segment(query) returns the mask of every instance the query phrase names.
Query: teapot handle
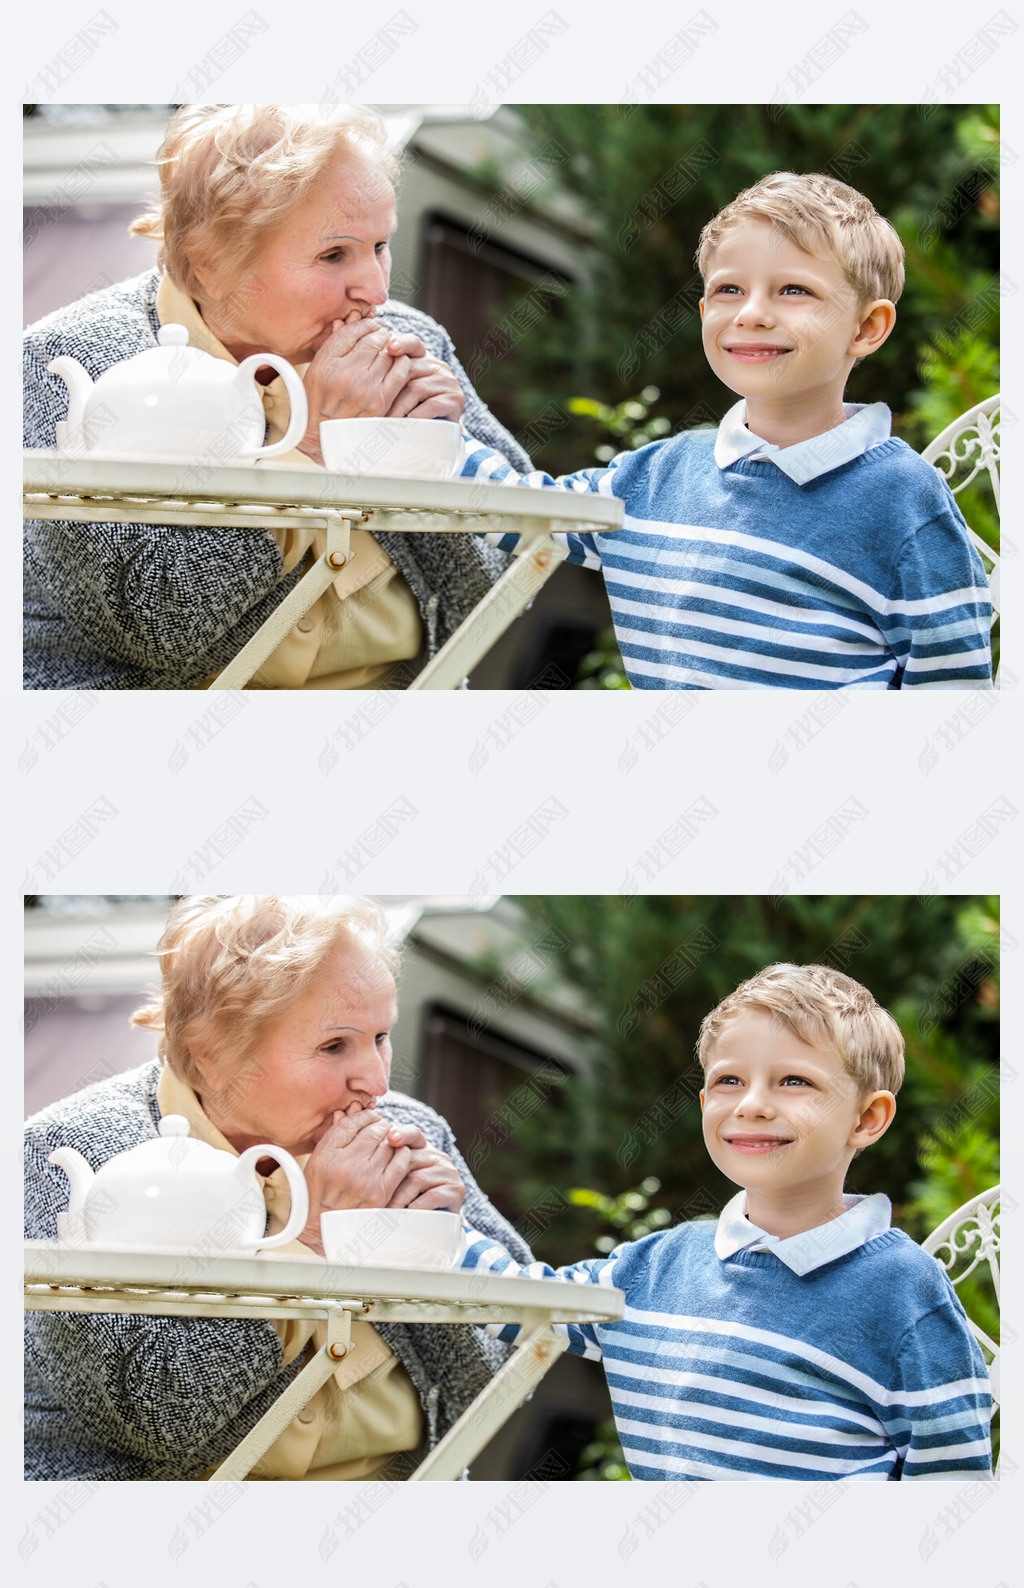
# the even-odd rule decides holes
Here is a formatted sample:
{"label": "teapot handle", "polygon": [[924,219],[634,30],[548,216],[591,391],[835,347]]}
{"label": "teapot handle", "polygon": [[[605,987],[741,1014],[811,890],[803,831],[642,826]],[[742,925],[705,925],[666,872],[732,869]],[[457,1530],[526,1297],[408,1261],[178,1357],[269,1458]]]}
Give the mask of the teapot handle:
{"label": "teapot handle", "polygon": [[284,1228],[276,1235],[262,1238],[254,1244],[257,1250],[281,1246],[298,1237],[305,1225],[309,1209],[308,1188],[302,1171],[295,1159],[285,1150],[270,1144],[262,1144],[248,1148],[241,1156],[240,1162],[252,1166],[261,1158],[273,1156],[285,1173],[290,1193],[291,1203],[289,1218]]}
{"label": "teapot handle", "polygon": [[280,441],[262,447],[256,450],[244,449],[239,455],[247,457],[261,458],[279,455],[296,447],[305,433],[308,417],[308,405],[303,382],[293,367],[283,358],[274,353],[250,355],[239,367],[239,373],[249,373],[254,379],[257,369],[267,366],[274,368],[283,377],[290,404],[290,418],[287,431]]}

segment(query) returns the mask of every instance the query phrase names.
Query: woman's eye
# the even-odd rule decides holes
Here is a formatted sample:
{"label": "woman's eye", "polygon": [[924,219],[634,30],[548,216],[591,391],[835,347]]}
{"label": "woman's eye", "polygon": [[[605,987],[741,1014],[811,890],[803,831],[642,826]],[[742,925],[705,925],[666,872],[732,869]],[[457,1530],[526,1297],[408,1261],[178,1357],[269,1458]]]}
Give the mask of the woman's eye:
{"label": "woman's eye", "polygon": [[375,252],[379,255],[389,251],[390,246],[389,242],[382,242],[375,245]]}

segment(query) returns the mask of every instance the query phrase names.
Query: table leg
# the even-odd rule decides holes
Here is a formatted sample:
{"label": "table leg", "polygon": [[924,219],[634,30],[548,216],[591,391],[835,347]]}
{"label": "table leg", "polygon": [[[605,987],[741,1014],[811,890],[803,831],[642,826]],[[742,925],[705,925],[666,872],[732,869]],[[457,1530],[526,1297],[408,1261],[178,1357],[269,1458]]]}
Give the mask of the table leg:
{"label": "table leg", "polygon": [[567,1347],[567,1335],[555,1333],[546,1314],[530,1313],[524,1317],[523,1330],[514,1353],[480,1394],[412,1475],[409,1481],[455,1480],[517,1408]]}
{"label": "table leg", "polygon": [[333,1373],[338,1363],[350,1349],[351,1311],[341,1309],[327,1313],[328,1332],[325,1344],[213,1474],[212,1479],[219,1481],[244,1479],[271,1445]]}
{"label": "table leg", "polygon": [[362,521],[362,513],[349,510],[339,513],[324,510],[324,517],[329,520],[326,549],[291,592],[216,678],[210,688],[216,690],[238,689],[243,688],[299,620],[329,587],[350,555],[350,523]]}
{"label": "table leg", "polygon": [[458,688],[462,680],[520,614],[567,555],[567,548],[552,538],[552,530],[570,527],[554,522],[540,525],[539,532],[524,533],[510,566],[409,687],[413,690]]}

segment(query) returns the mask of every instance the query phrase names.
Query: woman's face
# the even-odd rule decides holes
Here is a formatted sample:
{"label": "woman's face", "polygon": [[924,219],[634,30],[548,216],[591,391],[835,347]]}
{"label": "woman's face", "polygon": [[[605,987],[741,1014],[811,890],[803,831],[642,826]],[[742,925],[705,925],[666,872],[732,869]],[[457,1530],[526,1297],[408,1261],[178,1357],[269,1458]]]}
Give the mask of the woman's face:
{"label": "woman's face", "polygon": [[395,228],[395,201],[392,186],[374,167],[345,155],[337,158],[305,200],[291,212],[286,223],[269,239],[249,276],[223,296],[215,276],[206,276],[208,291],[199,305],[207,325],[239,361],[252,353],[274,352],[296,364],[308,363],[331,332],[332,324],[356,310],[364,318],[387,300],[391,266],[390,240]]}
{"label": "woman's face", "polygon": [[211,1088],[200,1095],[207,1114],[240,1152],[253,1144],[270,1143],[296,1154],[309,1153],[332,1122],[333,1114],[355,1103],[368,1108],[388,1089],[391,1060],[390,1031],[396,1016],[396,991],[393,977],[375,956],[347,945],[335,949],[305,989],[265,1037],[252,1062],[239,1074],[225,1078],[211,1072]]}

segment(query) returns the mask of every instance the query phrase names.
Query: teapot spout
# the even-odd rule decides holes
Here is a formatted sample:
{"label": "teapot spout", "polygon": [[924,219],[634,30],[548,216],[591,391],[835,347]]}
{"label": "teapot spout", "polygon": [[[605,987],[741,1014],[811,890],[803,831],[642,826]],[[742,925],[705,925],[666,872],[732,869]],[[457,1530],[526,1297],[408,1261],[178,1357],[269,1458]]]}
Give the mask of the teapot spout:
{"label": "teapot spout", "polygon": [[86,1195],[95,1176],[92,1168],[80,1152],[69,1146],[64,1146],[57,1149],[49,1155],[49,1162],[61,1168],[67,1175],[70,1185],[70,1199],[67,1212],[74,1219],[80,1217],[84,1212]]}
{"label": "teapot spout", "polygon": [[76,358],[64,355],[51,361],[47,366],[48,371],[61,377],[66,383],[69,393],[69,406],[67,418],[68,429],[72,432],[80,431],[84,422],[87,401],[93,389],[94,382],[86,370]]}

